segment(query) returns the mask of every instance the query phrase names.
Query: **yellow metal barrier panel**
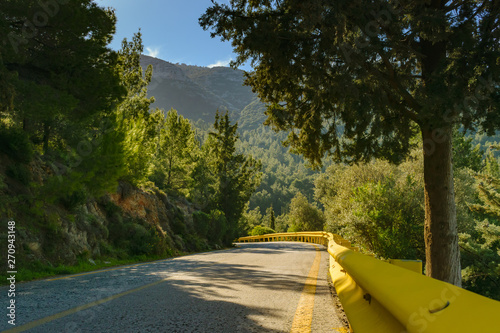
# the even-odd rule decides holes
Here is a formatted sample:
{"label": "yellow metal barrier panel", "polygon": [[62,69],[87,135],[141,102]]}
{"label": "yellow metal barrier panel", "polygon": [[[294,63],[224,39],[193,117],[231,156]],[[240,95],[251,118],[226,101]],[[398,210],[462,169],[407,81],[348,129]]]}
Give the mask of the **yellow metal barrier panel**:
{"label": "yellow metal barrier panel", "polygon": [[354,333],[425,333],[469,332],[500,333],[500,302],[490,299],[455,286],[429,277],[423,276],[421,262],[392,259],[388,263],[357,252],[357,248],[351,246],[350,242],[337,235],[324,232],[300,232],[296,233],[280,233],[239,238],[237,242],[282,241],[297,241],[310,242],[325,245],[330,253],[330,275]]}

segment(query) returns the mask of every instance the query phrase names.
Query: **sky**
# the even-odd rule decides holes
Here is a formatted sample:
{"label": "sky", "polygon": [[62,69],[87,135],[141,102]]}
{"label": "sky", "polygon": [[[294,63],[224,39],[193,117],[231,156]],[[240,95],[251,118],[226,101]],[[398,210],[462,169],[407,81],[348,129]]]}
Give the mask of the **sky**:
{"label": "sky", "polygon": [[[144,54],[175,63],[184,63],[190,65],[194,65],[211,67],[216,66],[229,66],[229,61],[236,58],[230,42],[222,42],[219,37],[211,38],[210,31],[204,31],[198,23],[198,19],[212,4],[211,0],[96,0],[96,3],[103,7],[114,7],[117,18],[117,27],[115,36],[110,46],[114,50],[120,49],[122,40],[126,37],[129,41],[134,33],[138,32],[140,27],[143,36]],[[240,66],[241,69],[250,70],[248,66]]]}

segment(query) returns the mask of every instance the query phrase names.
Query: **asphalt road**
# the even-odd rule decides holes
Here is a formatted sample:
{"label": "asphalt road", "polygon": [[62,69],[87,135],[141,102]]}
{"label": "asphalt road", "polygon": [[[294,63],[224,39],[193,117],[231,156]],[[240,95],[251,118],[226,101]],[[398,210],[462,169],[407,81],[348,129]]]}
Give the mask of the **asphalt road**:
{"label": "asphalt road", "polygon": [[[14,329],[8,323],[5,297],[2,303],[5,314],[0,324],[0,331],[17,332],[204,332],[212,333],[239,332],[344,332],[341,322],[336,314],[335,306],[327,284],[328,254],[323,246],[293,242],[277,242],[273,243],[245,243],[234,249],[192,255],[144,264],[121,267],[59,278],[18,284],[16,288],[16,325]],[[1,287],[0,294],[7,295],[7,287]]]}

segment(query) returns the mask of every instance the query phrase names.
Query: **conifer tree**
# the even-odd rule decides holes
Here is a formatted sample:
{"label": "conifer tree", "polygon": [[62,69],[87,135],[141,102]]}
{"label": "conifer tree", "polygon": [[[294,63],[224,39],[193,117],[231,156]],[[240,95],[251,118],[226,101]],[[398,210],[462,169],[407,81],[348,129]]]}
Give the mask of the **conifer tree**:
{"label": "conifer tree", "polygon": [[272,204],[271,205],[269,209],[269,224],[271,229],[276,230],[275,217],[274,210]]}
{"label": "conifer tree", "polygon": [[116,18],[112,10],[102,8],[92,1],[88,0],[71,1],[64,4],[20,0],[18,1],[1,1],[0,6],[0,44],[2,48],[0,54],[0,87],[0,115],[12,126],[20,128],[27,133],[34,144],[42,149],[45,154],[51,149],[73,149],[97,127],[102,117],[110,113],[125,93],[120,84],[116,53],[107,47],[115,31]]}
{"label": "conifer tree", "polygon": [[[9,133],[23,133],[37,153],[41,153],[53,170],[54,176],[48,179],[42,187],[35,186],[34,193],[38,193],[37,199],[47,202],[61,201],[70,208],[86,200],[87,195],[99,195],[116,185],[117,175],[121,175],[123,153],[120,146],[122,136],[115,130],[115,111],[126,92],[120,81],[120,71],[117,52],[107,48],[115,31],[116,17],[111,9],[104,9],[91,0],[80,0],[63,3],[56,1],[52,2],[19,0],[0,2],[0,77],[0,130]],[[13,141],[20,139],[10,136],[8,145],[20,146]]]}
{"label": "conifer tree", "polygon": [[127,96],[118,107],[117,115],[118,119],[118,131],[124,133],[124,140],[123,144],[125,157],[124,161],[127,172],[123,178],[129,181],[135,185],[139,185],[147,179],[154,150],[157,123],[160,121],[162,115],[158,109],[155,113],[150,113],[150,106],[154,101],[154,97],[147,97],[147,89],[152,77],[152,68],[151,64],[144,72],[140,64],[140,57],[143,51],[142,34],[139,32],[135,34],[130,42],[124,39],[122,43],[122,48],[119,52],[120,60],[121,80],[127,92]]}
{"label": "conifer tree", "polygon": [[195,161],[198,154],[199,144],[195,138],[195,134],[193,129],[189,120],[178,114],[176,110],[172,109],[167,112],[166,117],[159,123],[157,147],[153,163],[154,167],[154,180],[160,188],[173,189],[173,190],[186,192],[191,186],[191,175],[193,171]]}
{"label": "conifer tree", "polygon": [[290,131],[288,143],[314,163],[319,164],[326,153],[341,161],[350,163],[382,157],[393,162],[401,162],[411,149],[412,138],[419,132],[423,140],[425,210],[426,274],[460,286],[461,280],[460,259],[453,182],[452,153],[452,128],[458,124],[467,130],[479,126],[490,134],[500,127],[500,39],[500,3],[495,0],[466,1],[422,0],[403,1],[381,0],[356,2],[325,0],[300,1],[234,0],[228,4],[214,3],[199,20],[204,29],[213,28],[212,35],[231,41],[238,56],[233,67],[251,61],[254,70],[247,74],[247,82],[267,105],[267,123],[279,130]]}
{"label": "conifer tree", "polygon": [[[478,186],[479,192],[479,197],[484,204],[477,204],[470,206],[473,210],[479,213],[487,215],[494,218],[498,221],[500,221],[500,177],[498,162],[491,152],[487,159],[487,163],[485,167],[485,172],[477,176],[480,181]],[[500,145],[495,145],[490,147],[496,149],[500,149]]]}
{"label": "conifer tree", "polygon": [[236,235],[238,222],[244,211],[246,204],[259,184],[260,180],[260,175],[261,163],[248,156],[236,153],[236,144],[239,137],[237,131],[237,124],[231,125],[227,111],[223,116],[217,111],[215,118],[214,131],[209,133],[209,138],[207,142],[212,157],[211,166],[212,171],[215,182],[214,191],[214,208],[223,212],[227,220],[228,224],[226,234],[223,240],[226,244],[232,242]]}
{"label": "conifer tree", "polygon": [[[463,271],[466,288],[494,299],[500,300],[500,275],[498,274],[500,270],[500,178],[498,178],[498,164],[496,164],[497,169],[485,167],[485,171],[477,176],[480,182],[478,186],[480,203],[470,205],[471,210],[475,212],[482,220],[476,222],[475,228],[468,234],[460,235],[464,238],[462,248],[466,251],[464,260],[466,260],[466,267]],[[494,158],[489,163],[494,164],[498,162]],[[500,146],[495,145],[490,148],[499,149]]]}

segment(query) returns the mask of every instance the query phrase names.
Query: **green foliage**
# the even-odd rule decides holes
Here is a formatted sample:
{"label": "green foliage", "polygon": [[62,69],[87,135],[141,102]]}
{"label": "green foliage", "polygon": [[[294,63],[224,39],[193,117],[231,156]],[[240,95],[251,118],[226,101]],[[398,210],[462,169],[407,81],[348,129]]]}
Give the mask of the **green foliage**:
{"label": "green foliage", "polygon": [[266,214],[265,219],[269,224],[269,228],[271,229],[275,229],[276,225],[276,220],[273,207],[272,208],[272,205],[266,210]]}
{"label": "green foliage", "polygon": [[276,233],[276,231],[271,228],[262,226],[256,226],[251,230],[250,235],[253,236],[262,235]]}
{"label": "green foliage", "polygon": [[[488,135],[483,131],[479,131],[472,136],[474,145],[475,145],[479,144],[481,148],[484,152],[489,150],[491,146],[494,146],[500,144],[500,131],[496,131],[493,135]],[[498,150],[494,150],[490,152],[492,152],[496,158],[500,157],[500,151]]]}
{"label": "green foliage", "polygon": [[24,164],[19,163],[15,163],[9,165],[6,170],[6,175],[18,181],[22,184],[26,186],[29,185],[29,184],[32,179],[31,172],[28,166]]}
{"label": "green foliage", "polygon": [[424,214],[421,203],[421,192],[412,193],[408,191],[419,189],[419,186],[411,176],[407,176],[406,181],[399,180],[399,185],[391,174],[385,179],[376,183],[368,182],[353,191],[353,199],[355,207],[354,216],[354,228],[364,244],[368,244],[368,250],[386,258],[409,259],[425,258],[425,251],[423,245],[423,228]]}
{"label": "green foliage", "polygon": [[[44,254],[55,260],[62,260],[61,251],[65,246],[66,225],[88,233],[90,245],[95,241],[103,254],[121,258],[171,255],[174,240],[182,249],[197,250],[209,248],[206,238],[212,243],[227,244],[233,240],[240,201],[247,201],[254,186],[254,175],[247,177],[258,163],[232,153],[222,156],[235,171],[228,172],[230,186],[222,185],[215,155],[200,156],[199,143],[190,122],[172,110],[165,116],[161,110],[150,111],[154,98],[148,97],[147,89],[152,77],[152,68],[142,69],[140,63],[143,46],[140,32],[134,35],[131,41],[124,40],[120,51],[116,52],[107,47],[115,30],[116,19],[112,10],[103,8],[91,0],[72,1],[57,8],[57,15],[51,16],[49,25],[37,26],[35,37],[25,38],[24,23],[40,13],[40,7],[32,1],[5,1],[0,4],[0,41],[3,46],[0,58],[0,155],[6,155],[5,175],[0,175],[0,212],[19,217],[19,221],[34,219],[30,233],[42,233]],[[168,225],[165,230],[124,212],[103,195],[116,190],[119,179],[137,185],[151,186],[151,178],[159,188],[205,201],[208,214],[196,214],[193,218],[199,234],[194,234],[193,226],[185,220],[181,209],[169,203],[166,197],[159,197],[168,210]],[[221,212],[216,189],[232,187],[236,200],[236,211]],[[86,213],[84,205],[96,198],[106,213],[105,221]],[[193,181],[202,179],[208,190],[194,191]],[[85,251],[79,259],[87,259],[91,254]],[[224,214],[232,214],[230,224]],[[207,144],[204,153],[212,150]]]}
{"label": "green foliage", "polygon": [[10,106],[1,108],[2,117],[29,134],[33,144],[45,153],[77,144],[93,126],[95,119],[110,111],[112,105],[120,99],[123,93],[118,77],[116,53],[107,47],[115,30],[116,18],[111,10],[103,9],[93,2],[86,0],[74,1],[58,7],[58,14],[50,17],[50,24],[36,27],[33,38],[26,38],[25,25],[18,22],[29,22],[40,13],[41,8],[26,0],[2,2],[2,18],[4,33],[0,37],[3,46],[0,64],[0,72],[4,73],[9,80],[5,91],[10,95],[4,96],[5,105]]}
{"label": "green foliage", "polygon": [[289,227],[288,231],[292,232],[309,231],[322,231],[325,223],[325,218],[322,211],[312,204],[310,204],[305,196],[299,192],[292,200],[290,204],[290,210],[287,215],[288,219]]}
{"label": "green foliage", "polygon": [[57,8],[58,14],[50,17],[50,25],[37,26],[35,38],[25,38],[22,22],[28,22],[42,9],[29,1],[22,0],[1,5],[5,32],[1,37],[4,46],[0,61],[0,70],[9,80],[5,93],[11,94],[3,96],[0,131],[1,150],[17,162],[28,163],[35,153],[45,155],[39,160],[51,165],[54,175],[44,184],[30,184],[31,175],[25,166],[11,165],[8,173],[25,185],[36,205],[31,211],[41,217],[46,204],[61,204],[71,210],[86,201],[89,195],[99,196],[116,186],[117,180],[123,173],[123,153],[121,149],[123,138],[116,129],[116,116],[114,109],[125,93],[124,86],[121,81],[118,54],[107,47],[114,33],[116,18],[111,10],[104,9],[89,0],[73,1]]}
{"label": "green foliage", "polygon": [[480,203],[477,187],[476,173],[467,168],[454,170],[454,187],[456,195],[455,199],[457,210],[458,233],[462,233],[475,234],[474,230],[476,223],[476,219],[470,208],[472,205]]}
{"label": "green foliage", "polygon": [[193,220],[195,229],[198,235],[203,238],[207,238],[208,233],[210,226],[210,215],[205,213],[201,211],[197,211],[193,213]]}
{"label": "green foliage", "polygon": [[466,137],[466,133],[463,131],[455,130],[453,134],[453,160],[454,168],[457,169],[466,167],[478,173],[482,168],[482,163],[484,152],[481,148],[479,144],[473,147],[473,137]]}
{"label": "green foliage", "polygon": [[250,130],[254,130],[260,127],[264,122],[266,118],[265,113],[266,108],[264,104],[257,98],[256,98],[242,110],[240,116],[240,128],[246,131]]}
{"label": "green foliage", "polygon": [[136,219],[128,219],[124,220],[113,220],[111,224],[108,226],[109,232],[109,239],[112,245],[117,248],[126,251],[130,256],[147,255],[145,256],[160,255],[165,255],[168,251],[168,247],[165,238],[160,236],[155,226],[149,224],[145,221]]}
{"label": "green foliage", "polygon": [[276,219],[276,232],[287,232],[289,228],[289,222],[286,214],[281,214],[283,215],[279,215]]}
{"label": "green foliage", "polygon": [[126,169],[126,173],[123,178],[135,185],[142,185],[147,179],[149,171],[149,165],[151,161],[155,145],[154,141],[156,133],[156,127],[160,117],[159,111],[153,114],[150,113],[150,106],[154,101],[154,97],[147,97],[147,87],[151,80],[152,74],[152,66],[148,66],[145,73],[140,64],[140,56],[143,51],[142,36],[140,32],[135,34],[129,43],[125,38],[122,43],[122,48],[119,53],[120,59],[120,64],[121,80],[127,91],[127,96],[118,107],[117,113],[118,117],[118,131],[124,133],[124,139],[123,143]]}
{"label": "green foliage", "polygon": [[343,236],[367,250],[381,257],[390,258],[425,259],[423,236],[423,225],[424,219],[422,165],[420,159],[410,159],[398,167],[382,161],[375,161],[368,164],[348,166],[331,166],[324,175],[320,176],[316,183],[316,198],[324,204],[327,221],[326,230]]}
{"label": "green foliage", "polygon": [[490,172],[492,170],[485,166],[485,172],[477,176],[479,182],[477,186],[479,201],[470,203],[470,208],[474,212],[477,219],[469,228],[463,231],[460,238],[462,250],[462,264],[464,268],[462,272],[465,287],[470,290],[495,299],[500,300],[500,210],[500,179],[495,177]]}
{"label": "green foliage", "polygon": [[488,297],[498,300],[500,300],[500,224],[494,224],[489,220],[476,223],[475,232],[480,235],[475,237],[468,234],[461,234],[460,241],[462,252],[462,264],[464,268],[462,272],[464,288]]}
{"label": "green foliage", "polygon": [[[494,2],[464,3],[451,7],[443,3],[410,1],[403,4],[381,0],[369,2],[360,7],[347,2],[343,3],[313,1],[305,5],[296,1],[280,2],[239,0],[224,4],[215,2],[199,20],[204,29],[212,28],[212,35],[231,41],[238,56],[233,65],[239,65],[251,60],[255,70],[247,74],[247,82],[267,105],[268,123],[281,130],[297,129],[289,134],[289,143],[310,160],[319,163],[324,154],[330,151],[336,159],[347,161],[368,161],[373,157],[381,157],[395,162],[402,161],[411,148],[410,141],[418,129],[448,127],[453,122],[463,123],[468,130],[476,122],[490,131],[500,126],[499,108],[497,83],[500,73],[497,55],[500,47],[495,38],[497,28],[489,29],[490,24],[499,20]],[[475,103],[466,103],[467,111],[463,110],[463,103],[471,99]],[[338,125],[344,126],[344,130],[339,133]]]}
{"label": "green foliage", "polygon": [[178,208],[177,207],[172,210],[174,210],[174,214],[172,218],[170,220],[170,225],[174,234],[185,236],[188,234],[188,230],[185,222],[184,217]]}
{"label": "green foliage", "polygon": [[263,217],[260,213],[260,208],[258,207],[252,210],[248,209],[248,204],[247,207],[241,217],[238,224],[239,234],[244,235],[248,234],[255,226],[261,225],[263,221]]}
{"label": "green foliage", "polygon": [[209,145],[205,143],[201,148],[201,154],[198,156],[191,175],[193,187],[191,188],[187,197],[193,202],[200,206],[203,210],[207,210],[212,204],[215,191],[216,180],[215,175],[212,171],[212,157],[210,153]]}
{"label": "green foliage", "polygon": [[[495,157],[493,152],[491,150],[486,157],[485,162],[485,168],[484,170],[486,174],[492,177],[496,178],[500,178],[500,165],[499,160]],[[498,146],[492,146],[492,148],[496,147],[500,147]]]}
{"label": "green foliage", "polygon": [[[229,227],[227,219],[223,211],[217,210],[212,210],[209,214],[209,224],[208,229],[207,238],[211,243],[218,244],[228,244],[228,238],[233,236],[230,233],[228,236],[228,231]],[[229,243],[233,241],[235,239],[230,239]]]}
{"label": "green foliage", "polygon": [[5,127],[0,122],[0,152],[4,153],[16,161],[22,163],[29,163],[33,156],[33,150],[27,134],[21,130],[14,127]]}
{"label": "green foliage", "polygon": [[[279,143],[287,138],[284,133],[275,133],[272,129],[262,126],[257,129],[249,131],[243,131],[241,135],[241,141],[238,145],[238,151],[244,154],[252,156],[262,162],[262,168],[263,176],[260,184],[250,199],[250,208],[260,207],[262,214],[266,214],[266,212],[272,205],[274,212],[278,215],[285,214],[288,210],[291,199],[299,192],[303,193],[310,201],[313,197],[314,191],[314,181],[320,171],[309,168],[307,162],[300,156],[292,154],[289,148],[284,147]],[[331,163],[327,161],[325,167]]]}
{"label": "green foliage", "polygon": [[[290,0],[268,1],[235,0],[228,3],[215,3],[199,18],[203,29],[212,29],[212,37],[218,36],[231,42],[238,57],[231,65],[236,66],[251,61],[254,70],[246,74],[246,82],[267,106],[267,123],[275,129],[288,132],[287,144],[318,166],[327,153],[337,161],[349,163],[368,162],[377,157],[400,164],[414,147],[413,137],[419,132],[423,135],[424,150],[426,222],[425,235],[429,270],[433,277],[459,285],[459,253],[454,200],[444,200],[454,197],[452,179],[451,143],[453,126],[461,125],[467,130],[479,127],[491,135],[500,127],[500,108],[499,89],[500,71],[498,34],[500,18],[496,1],[460,2],[451,6],[445,1],[366,1],[359,7],[348,1],[339,2],[315,0],[304,2]],[[450,266],[458,269],[444,269]]]}
{"label": "green foliage", "polygon": [[91,175],[78,172],[71,172],[63,176],[51,176],[41,187],[37,188],[37,192],[36,196],[42,199],[45,203],[54,204],[63,204],[67,209],[72,210],[87,201],[88,195],[85,185],[86,182],[90,182]]}
{"label": "green foliage", "polygon": [[227,224],[221,239],[224,244],[230,244],[234,239],[238,230],[238,223],[244,211],[248,201],[260,182],[260,175],[261,163],[250,157],[236,152],[236,143],[238,139],[237,128],[237,124],[231,125],[228,113],[223,116],[217,112],[214,125],[214,131],[209,133],[209,137],[204,145],[209,154],[209,167],[208,171],[213,182],[211,193],[212,197],[212,209],[219,210],[224,214]]}
{"label": "green foliage", "polygon": [[125,156],[124,150],[122,144],[124,140],[124,133],[116,130],[116,119],[112,119],[104,118],[101,123],[93,141],[87,141],[87,146],[92,145],[91,152],[86,156],[77,157],[76,161],[80,163],[76,169],[89,175],[84,184],[89,195],[98,198],[108,192],[112,192],[116,191],[119,179],[126,174],[126,166],[124,162]]}
{"label": "green foliage", "polygon": [[156,151],[153,158],[152,165],[153,170],[149,179],[153,181],[160,189],[172,190],[186,194],[192,186],[191,181],[191,175],[195,166],[195,162],[199,152],[199,144],[195,138],[195,133],[189,121],[180,115],[174,109],[170,109],[165,118],[159,121],[157,130]]}

